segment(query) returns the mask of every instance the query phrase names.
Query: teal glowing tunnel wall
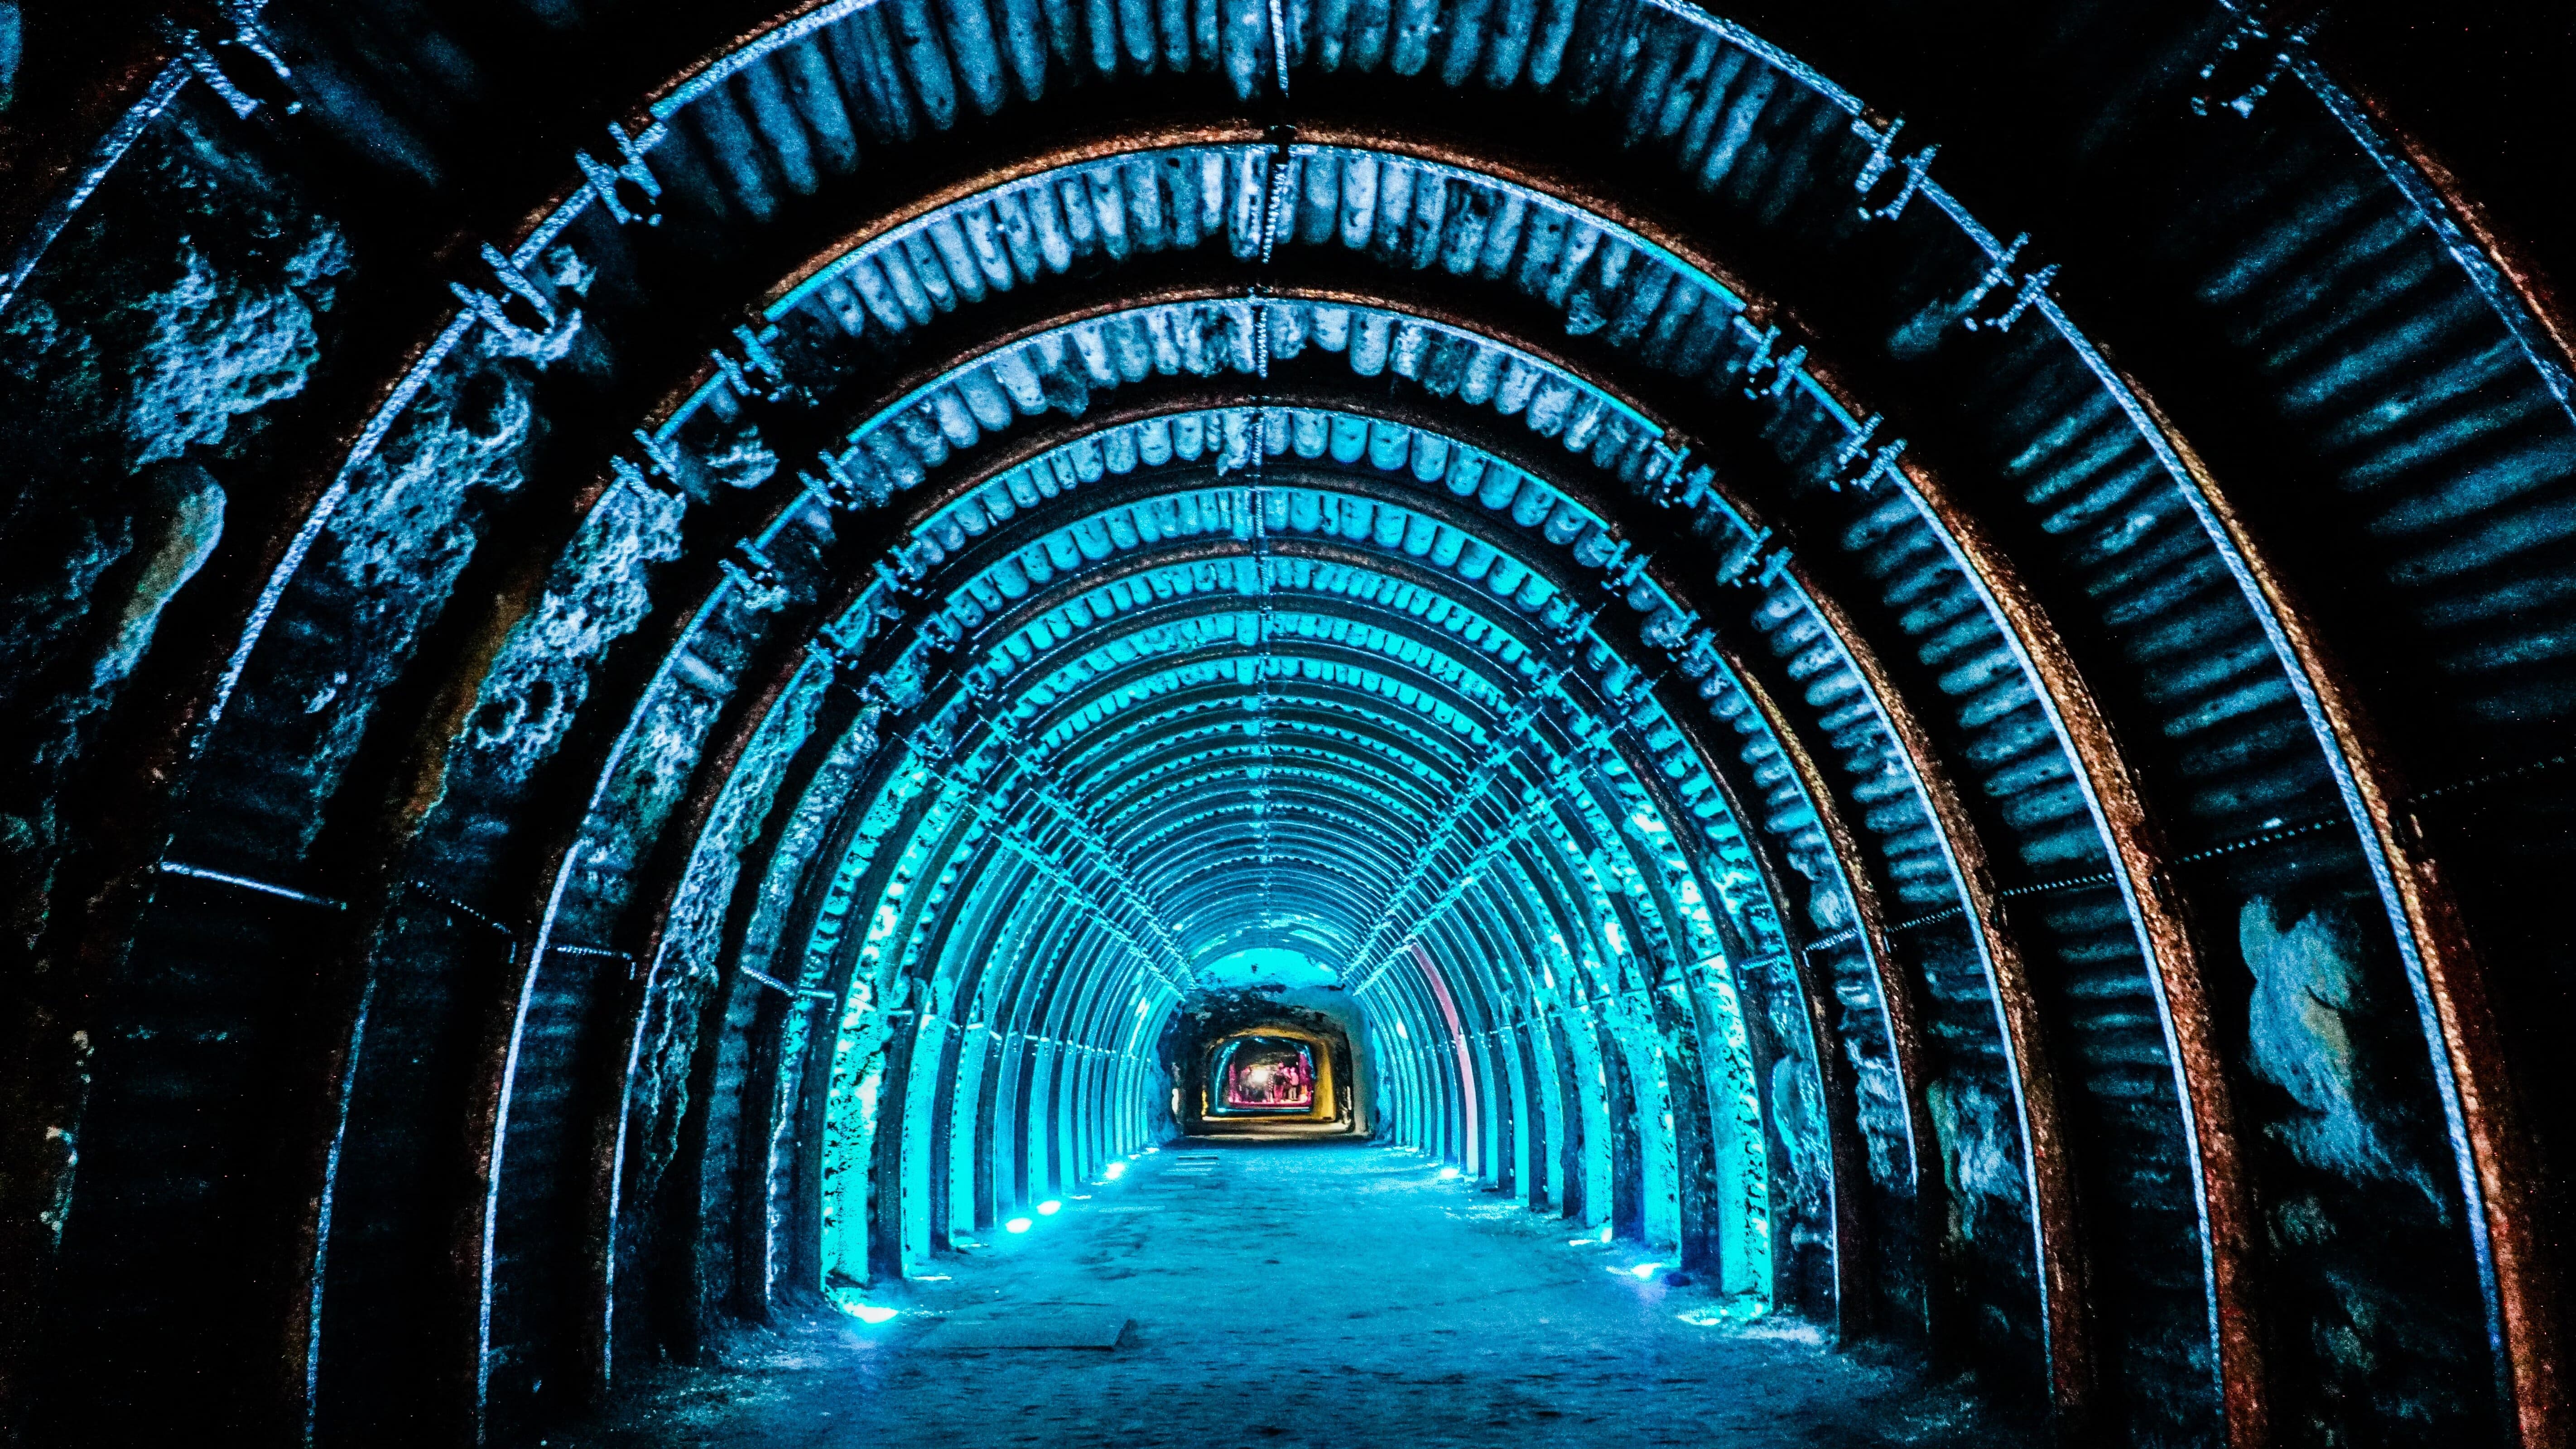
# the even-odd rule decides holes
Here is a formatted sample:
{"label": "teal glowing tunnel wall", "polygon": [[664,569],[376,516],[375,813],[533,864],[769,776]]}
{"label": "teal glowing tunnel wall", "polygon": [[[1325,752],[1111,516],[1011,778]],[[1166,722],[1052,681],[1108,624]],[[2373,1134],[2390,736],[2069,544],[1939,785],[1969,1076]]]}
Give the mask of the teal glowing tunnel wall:
{"label": "teal glowing tunnel wall", "polygon": [[[1546,563],[1483,496],[1549,517],[1570,538],[1595,525],[1534,477],[1463,443],[1356,413],[1283,409],[1184,411],[1118,425],[1018,464],[919,534],[948,544],[889,557],[878,588],[946,602],[958,623],[919,688],[955,690],[956,706],[883,752],[848,811],[855,823],[814,914],[797,986],[834,1010],[815,1211],[820,1288],[913,1270],[931,1250],[1094,1179],[1108,1162],[1154,1141],[1170,1079],[1147,1050],[1210,963],[1247,950],[1293,947],[1333,966],[1367,1022],[1380,1130],[1531,1204],[1671,1248],[1734,1294],[1772,1295],[1771,1162],[1734,962],[1778,928],[1706,769],[1669,745],[1650,782],[1626,764],[1618,737],[1655,706],[1642,692],[1609,719],[1593,683],[1637,676],[1563,604],[1565,562]],[[864,639],[873,600],[863,596],[840,627]]]}

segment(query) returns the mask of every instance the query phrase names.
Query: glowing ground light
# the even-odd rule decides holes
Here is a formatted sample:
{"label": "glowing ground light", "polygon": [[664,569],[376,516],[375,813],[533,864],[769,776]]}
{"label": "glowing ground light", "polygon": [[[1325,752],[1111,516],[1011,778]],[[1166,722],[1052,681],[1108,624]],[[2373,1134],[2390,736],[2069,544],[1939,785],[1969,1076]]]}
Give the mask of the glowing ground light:
{"label": "glowing ground light", "polygon": [[882,1324],[891,1320],[898,1316],[898,1310],[889,1307],[861,1304],[849,1306],[847,1311],[865,1323],[873,1325]]}
{"label": "glowing ground light", "polygon": [[1639,1263],[1631,1268],[1623,1270],[1639,1280],[1648,1280],[1667,1265],[1657,1262]]}
{"label": "glowing ground light", "polygon": [[1058,1213],[1062,1207],[1062,1203],[1057,1200],[1047,1200],[1038,1205],[1036,1211],[1041,1216],[1052,1216]]}
{"label": "glowing ground light", "polygon": [[1444,1181],[1456,1180],[1462,1175],[1460,1169],[1453,1167],[1443,1167],[1438,1174],[1439,1180]]}
{"label": "glowing ground light", "polygon": [[1724,1305],[1701,1306],[1686,1310],[1675,1315],[1678,1320],[1692,1326],[1711,1327],[1734,1323],[1744,1323],[1765,1317],[1765,1310],[1759,1302],[1750,1302],[1739,1298]]}
{"label": "glowing ground light", "polygon": [[1126,1164],[1122,1162],[1113,1162],[1106,1165],[1103,1171],[1103,1181],[1115,1181],[1124,1175]]}
{"label": "glowing ground light", "polygon": [[1028,1232],[1033,1225],[1033,1221],[1025,1217],[1016,1217],[1007,1221],[1004,1225],[1007,1231],[1014,1234],[1022,1234]]}

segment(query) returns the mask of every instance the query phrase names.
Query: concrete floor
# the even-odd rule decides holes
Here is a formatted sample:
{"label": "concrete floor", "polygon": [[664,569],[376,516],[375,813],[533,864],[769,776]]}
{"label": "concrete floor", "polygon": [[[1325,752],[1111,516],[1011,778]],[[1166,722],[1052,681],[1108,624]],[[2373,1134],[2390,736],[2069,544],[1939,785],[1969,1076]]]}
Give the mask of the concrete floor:
{"label": "concrete floor", "polygon": [[[713,1446],[734,1449],[954,1449],[978,1445],[1159,1446],[1695,1445],[1740,1448],[2017,1445],[2022,1439],[1981,1421],[1956,1389],[1825,1350],[1813,1328],[1783,1320],[1692,1325],[1679,1315],[1721,1307],[1696,1286],[1671,1288],[1609,1271],[1647,1259],[1633,1244],[1571,1246],[1568,1226],[1439,1176],[1421,1156],[1359,1142],[1198,1141],[1168,1147],[1018,1236],[995,1229],[990,1243],[939,1263],[950,1276],[867,1296],[901,1315],[875,1328],[836,1314],[734,1339],[721,1369],[663,1371],[634,1386],[617,1420],[585,1434],[551,1434],[549,1449]],[[1114,1349],[974,1347],[997,1340],[1097,1338],[1127,1320]]]}

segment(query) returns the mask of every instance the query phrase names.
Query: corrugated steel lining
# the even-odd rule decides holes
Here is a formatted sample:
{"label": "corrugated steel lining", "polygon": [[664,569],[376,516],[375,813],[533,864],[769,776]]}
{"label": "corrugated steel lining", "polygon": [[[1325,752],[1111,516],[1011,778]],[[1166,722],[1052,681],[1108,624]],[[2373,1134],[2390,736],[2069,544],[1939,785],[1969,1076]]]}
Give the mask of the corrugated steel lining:
{"label": "corrugated steel lining", "polygon": [[[2237,840],[2262,837],[2279,830],[2290,821],[2279,812],[2280,788],[2256,785],[2249,788],[2242,782],[2242,772],[2248,761],[2247,748],[2252,736],[2241,736],[2234,742],[2221,741],[2185,758],[2186,765],[2194,759],[2211,762],[2232,755],[2239,777],[2223,788],[2231,810],[2241,819],[2241,829],[2220,838],[2220,844],[2233,845]],[[2238,648],[2234,657],[2248,661],[2257,673],[2245,684],[2231,684],[2223,679],[2214,682],[2202,681],[2203,692],[2232,691],[2236,698],[2222,698],[2217,708],[2199,710],[2204,719],[2226,719],[2230,713],[2241,714],[2245,704],[2269,688],[2276,699],[2296,698],[2298,691],[2261,683],[2261,673],[2268,669],[2277,677],[2280,672],[2278,658],[2266,659]],[[2312,785],[2318,774],[2313,768],[2299,764],[2302,749],[2313,759],[2315,744],[2312,735],[2303,747],[2296,733],[2283,734],[2277,723],[2273,724],[2273,745],[2288,747],[2292,753],[2273,768],[2276,775],[2284,767],[2292,773],[2286,778],[2292,791],[2306,788],[2295,783],[2298,772],[2305,768]],[[1300,238],[1308,231],[1318,231],[1330,237],[1333,207],[1307,206],[1300,222]],[[2165,466],[2168,487],[2180,473],[2171,463],[2171,451],[2157,446],[2160,438],[2137,444],[2139,451]],[[2075,868],[2071,861],[2049,861],[2043,876],[2077,877],[2101,872]],[[2106,372],[2085,348],[2075,358],[2094,374],[2087,381],[2098,388]],[[2131,402],[2111,425],[2115,430],[2124,422],[2134,431],[2140,415]],[[1346,239],[1373,235],[1372,226],[1351,227],[1346,218],[1342,230]],[[2214,572],[2202,564],[2204,576],[2213,580],[2234,579],[2241,584],[2241,577],[2222,568]],[[1256,184],[1239,184],[1235,189],[1241,197],[1255,197],[1262,189]],[[1094,197],[1122,195],[1124,188],[1093,187]],[[2222,591],[2217,599],[2204,601],[2203,612],[2214,602],[2223,612],[2231,604]],[[1238,170],[1247,177],[1251,171],[1250,158],[1259,153],[1247,152]],[[2194,627],[2205,636],[2208,625],[2197,626],[2167,627],[2177,633]],[[1987,237],[1983,242],[1990,256],[2002,254]],[[1312,186],[1293,187],[1295,193],[1313,196]],[[2241,615],[2247,612],[2241,596],[2232,602]],[[2223,548],[2213,555],[2222,567],[2227,561]],[[2115,404],[2124,401],[2113,387],[2109,400]],[[2248,626],[2241,624],[2233,626],[2242,638],[2248,633]],[[2203,793],[2202,802],[2214,801],[2222,797]],[[2042,487],[2064,487],[2065,483],[2053,480]],[[2178,495],[2186,504],[2190,501],[2187,492]],[[1208,167],[1209,174],[1222,170],[1218,167]],[[2167,707],[2186,708],[2186,704],[2177,703]],[[2206,813],[2206,804],[2193,813]],[[1321,218],[1322,226],[1311,225]]]}
{"label": "corrugated steel lining", "polygon": [[[2056,330],[2045,341],[2025,324],[1997,348],[2002,360],[1959,388],[1979,405],[1953,445],[1996,464],[1999,483],[1970,490],[1973,504],[2034,545],[2015,553],[2048,582],[2063,617],[2085,619],[2094,635],[2078,636],[2087,667],[2099,677],[2124,665],[2138,687],[2111,693],[2176,846],[2176,863],[2218,861],[2228,871],[2185,876],[2179,889],[2230,915],[2231,906],[2277,895],[2287,881],[2328,879],[2374,893],[2388,870],[2377,833],[2333,822],[2359,816],[2341,749],[2226,531],[2214,525],[2196,484],[2126,390],[2024,273],[1997,260],[2011,255],[1933,184],[1913,192],[1920,204],[1885,218],[1913,238],[1928,227],[1954,228],[1956,237],[1926,237],[1923,256],[1965,255],[1966,266],[1930,267],[1945,295],[1978,269]],[[2241,340],[2280,369],[2295,415],[2327,451],[2349,450],[2345,486],[2394,498],[2369,531],[2383,540],[2443,535],[2444,548],[2410,554],[2390,543],[2389,574],[2427,601],[2416,610],[2427,632],[2467,645],[2428,655],[2467,673],[2431,692],[2480,741],[2495,741],[2488,763],[2510,772],[2538,757],[2529,749],[2531,720],[2557,721],[2568,691],[2546,673],[2560,560],[2551,510],[2566,464],[2563,374],[2500,292],[2481,285],[2479,307],[2467,306],[2424,266],[2419,232],[2443,244],[2439,211],[2410,196],[2411,218],[2337,171],[2313,235],[2327,240],[2281,264],[2307,267],[2297,287],[2239,257],[2245,286],[2268,285],[2284,314],[2250,323]],[[2049,744],[2031,711],[2045,696],[1946,549],[1942,519],[1904,492],[1857,490],[1800,504],[1849,516],[1838,545],[1879,585],[1883,638],[1911,640],[1918,666],[1950,709],[1944,728],[1988,795],[1986,828],[2014,847],[2032,905],[2014,920],[2021,935],[2051,939],[2071,990],[2090,1004],[2067,1015],[2096,1098],[2134,1131],[2106,1131],[2101,1140],[2151,1185],[2166,1171],[2177,1137],[2138,1112],[2156,1057],[2133,925],[2096,880],[2111,864],[2062,745]],[[1559,35],[1529,51],[1479,25],[1450,32],[1439,67],[1452,84],[1479,73],[1507,78],[1541,71],[1580,97],[1622,89],[1632,128],[1672,139],[1678,159],[1765,221],[1797,216],[1809,192],[1849,212],[1834,181],[1857,148],[1842,119],[1858,112],[1850,99],[1747,36],[1672,6],[1662,20],[1630,21],[1645,43],[1630,69],[1614,76],[1600,46],[1566,44],[1603,23],[1592,13],[1568,8]],[[759,211],[760,190],[796,183],[796,146],[831,151],[853,112],[889,135],[944,126],[957,89],[943,93],[931,77],[951,73],[972,103],[989,108],[1052,61],[1006,75],[1008,42],[921,26],[899,59],[872,9],[842,3],[811,11],[663,97],[637,151],[670,161],[675,141],[714,155],[717,171],[700,176],[700,199]],[[1042,407],[1051,381],[1087,392],[1139,380],[1147,371],[1258,370],[1322,335],[1318,311],[1290,304],[1261,304],[1267,338],[1255,337],[1251,303],[1215,310],[1166,309],[1165,317],[1200,324],[1160,338],[1088,323],[1022,349],[1024,376],[960,379],[908,399],[902,412],[858,436],[857,449],[834,460],[859,491],[884,494],[1031,411],[1012,382],[1033,381]],[[1795,366],[1774,366],[1773,348],[1741,315],[1744,301],[1632,233],[1613,237],[1642,259],[1613,281],[1610,261],[1537,288],[1577,329],[1595,328],[1658,365],[1705,366],[1681,320],[1677,295],[1713,298],[1735,329],[1712,346],[1785,380],[1783,450],[1819,477],[1837,476],[1854,460],[1853,439],[1873,439],[1832,394]],[[1016,251],[1004,211],[980,232],[970,202],[924,219],[817,278],[772,311],[773,324],[800,308],[807,324],[899,333],[975,293],[1061,269],[1043,236],[1034,242],[1037,265]],[[1424,176],[1440,175],[1443,205],[1455,208],[1434,227],[1416,209],[1400,232],[1386,220],[1391,171],[1379,171],[1364,204],[1354,152],[1301,146],[1287,193],[1299,199],[1292,238],[1304,246],[1333,240],[1410,264],[1470,274],[1510,268],[1513,244],[1497,240],[1517,206],[1524,227],[1549,204],[1528,189],[1406,162]],[[1874,709],[1834,719],[1858,812],[1885,846],[1885,874],[1910,905],[1906,936],[1930,936],[1966,900],[1915,790],[1877,795],[1902,768],[1898,743]],[[1137,185],[1131,167],[1084,172],[1096,248],[1114,256],[1110,231],[1150,250],[1154,209],[1186,198],[1187,161],[1200,161],[1199,222],[1218,215],[1238,256],[1250,235],[1237,223],[1268,192],[1266,148],[1160,153],[1157,176]],[[476,322],[464,312],[380,415],[278,573],[226,681],[244,680],[252,646],[336,508],[364,503],[361,464]],[[1784,672],[1823,697],[1866,694],[1848,659],[1835,659],[1830,631],[1795,604],[1763,621],[1774,629]],[[1219,45],[1214,23],[1164,36],[1165,55],[1212,65],[1222,59],[1247,95],[1260,75],[1265,21],[1249,9]],[[1284,48],[1297,63],[1374,65],[1383,57],[1401,74],[1432,63],[1432,34],[1361,35],[1346,50],[1333,37],[1303,32]],[[1533,400],[1548,408],[1546,368],[1455,330],[1417,321],[1434,379],[1445,345],[1466,379],[1489,366],[1500,389],[1534,375]],[[1570,431],[1592,423],[1609,455],[1649,478],[1652,430],[1594,393],[1609,423],[1575,402]],[[889,567],[901,572],[956,549],[980,512],[988,528],[1005,519],[979,500],[916,529],[916,541]],[[2419,373],[2424,355],[2437,359],[2426,389],[2457,401],[2413,410],[2438,419],[2402,435],[2376,431],[2400,372]],[[2371,298],[2379,330],[2372,340],[2316,328],[2298,304],[2328,294]],[[672,655],[656,683],[665,692],[679,675],[722,693],[729,645]],[[728,376],[669,417],[655,441],[683,445],[704,408],[722,410],[745,390]],[[1342,347],[1362,372],[1382,344],[1401,376],[1406,345],[1402,322]],[[524,269],[568,233],[586,194],[509,254]],[[626,733],[663,740],[685,757],[688,730],[705,727],[638,710]],[[757,636],[747,583],[723,608],[708,600],[699,623],[720,632],[746,622]],[[1123,446],[1152,467],[1150,429],[1131,427],[1096,441],[1112,473]],[[602,822],[580,848],[622,860],[637,847],[628,827]],[[617,769],[647,769],[623,742],[609,751],[618,768],[602,770],[600,799],[639,784]],[[625,903],[613,891],[565,920],[604,928],[619,918]],[[1126,55],[1150,68],[1156,50],[1122,11]],[[1046,467],[1068,483],[1095,464],[1068,453]],[[796,519],[793,509],[753,541],[774,552]],[[2475,284],[2481,259],[2451,236],[2445,245]],[[1887,135],[1862,124],[1855,138],[1888,162]],[[1597,517],[1562,523],[1574,538],[1608,537]],[[1779,769],[1777,749],[1747,745],[1755,772]],[[2367,1202],[2333,1203],[2331,1183],[2315,1189],[2328,1212],[2348,1217]],[[802,65],[792,86],[756,78],[769,69]],[[1739,696],[1715,692],[1738,722],[1753,717]],[[2413,177],[2377,151],[2368,153],[2401,185]],[[2426,1356],[2421,1372],[2446,1373],[2448,1349]],[[2480,1219],[2472,1172],[2459,1210]],[[1763,593],[1787,594],[1791,585],[1772,567]],[[1404,437],[1405,466],[1421,463],[1424,444]],[[2367,231],[2354,234],[2337,207],[2367,216]],[[2333,113],[2366,144],[2371,138],[2345,108]],[[2431,1207],[2436,1226],[2454,1209],[2438,1190]],[[2414,944],[2394,903],[2398,951]],[[827,102],[814,80],[853,87]],[[1122,69],[1116,46],[1099,48],[1108,70]],[[1742,538],[1757,535],[1739,514],[1726,521]],[[2482,530],[2462,544],[2455,530],[2467,519]],[[875,266],[880,296],[869,294],[864,266]],[[1572,53],[1575,69],[1560,74],[1554,57]],[[287,610],[281,617],[322,617],[314,607]],[[2531,389],[2503,385],[2529,371]]]}
{"label": "corrugated steel lining", "polygon": [[[1573,538],[1585,530],[1578,517],[1569,523],[1560,506],[1550,506],[1541,495],[1534,503],[1524,485],[1505,490],[1498,490],[1487,501],[1488,506],[1514,505],[1515,514],[1529,527],[1547,522],[1550,535]],[[1277,420],[1284,425],[1268,431],[1273,433],[1281,452],[1289,452],[1292,439],[1302,434],[1314,440],[1317,452],[1321,451],[1321,440],[1336,430],[1323,426],[1320,418],[1307,419],[1309,426],[1300,426],[1294,417],[1282,413]],[[1200,438],[1229,434],[1239,444],[1248,437],[1251,424],[1238,413],[1234,428],[1227,428],[1221,420],[1217,427],[1200,427]],[[1084,454],[1095,450],[1102,459],[1125,460],[1128,466],[1150,450],[1141,447],[1132,453],[1120,448],[1096,449],[1090,443],[1067,451]],[[1411,449],[1400,446],[1377,461],[1383,465],[1402,467],[1408,466]],[[1051,466],[1042,470],[1031,468],[1025,470],[1030,476],[1047,477],[1058,471]],[[1386,453],[1384,445],[1389,435],[1381,430],[1376,433],[1380,453]],[[845,626],[840,632],[845,639],[855,632],[854,626]],[[1351,455],[1355,460],[1361,452],[1354,437]],[[1562,536],[1555,533],[1560,526],[1567,530]],[[1400,429],[1394,436],[1400,441],[1404,435]]]}
{"label": "corrugated steel lining", "polygon": [[[2291,822],[2288,817],[2259,807],[2273,803],[2256,798],[2264,791],[2259,787],[2252,789],[2235,788],[2225,791],[2245,823],[2253,828],[2239,838],[2254,838],[2270,835]],[[2311,734],[2325,741],[2329,756],[2338,747],[2329,731],[2322,730],[2313,690],[2306,681],[2296,677],[2298,670],[2293,667],[2290,694],[2306,707]],[[2241,589],[2251,594],[2247,571],[2222,532],[2209,526],[2204,508],[2202,522],[2212,539],[2217,541],[2217,555],[2235,577]],[[2144,439],[2159,453],[2169,475],[2182,486],[2181,497],[2186,504],[2197,502],[2194,491],[2152,429],[2141,429]],[[2005,250],[1990,236],[1966,222],[1963,227],[1988,257],[2001,257]],[[2345,804],[2349,812],[2357,806],[2349,780],[2349,771],[2343,768],[2340,761],[2330,760],[2329,775],[2344,784]],[[1935,186],[1927,193],[1932,203],[1964,223],[1964,215],[1950,199]],[[2109,382],[2108,370],[2090,348],[2079,346],[2079,358],[2099,377]],[[2396,921],[2400,951],[2412,950],[2413,942],[2405,921],[2392,903],[2390,914]],[[2222,750],[2242,755],[2247,743],[2216,743],[2216,748],[2200,752],[2199,759],[2212,762]],[[2124,397],[2115,383],[2108,390],[2130,416],[2133,425],[2141,421],[2134,400]],[[2037,305],[2041,315],[2056,323],[2063,334],[2073,335],[2042,294]],[[1631,114],[1643,115],[1653,110],[1652,97],[1641,88]],[[2367,831],[2359,838],[2366,854],[2381,849],[2378,839]],[[2193,814],[2201,814],[2217,797],[2204,792],[2195,807],[2185,806]],[[2295,752],[2282,762],[2294,774],[2306,767],[2298,765]],[[2276,654],[2282,652],[2280,632],[2275,626],[2269,630]],[[2434,1068],[2446,1079],[2447,1063],[2440,1060],[2437,1052]],[[2474,1189],[2475,1175],[2463,1172],[2463,1181]],[[2301,789],[2288,777],[2280,777],[2291,790]],[[1668,119],[1674,114],[1673,107],[1664,107],[1660,115]],[[2263,686],[2257,681],[2247,686],[2259,691]],[[2384,879],[2385,866],[2373,866]],[[2254,612],[2259,620],[2264,613],[2259,607]],[[2254,736],[2248,735],[2241,738],[2249,744]],[[1744,67],[1759,74],[1760,67]],[[2027,288],[2023,294],[2026,299],[2032,295]],[[1757,99],[1753,104],[1758,108],[1763,102]],[[1701,114],[1709,114],[1704,106]],[[2278,795],[2278,788],[2269,792]]]}

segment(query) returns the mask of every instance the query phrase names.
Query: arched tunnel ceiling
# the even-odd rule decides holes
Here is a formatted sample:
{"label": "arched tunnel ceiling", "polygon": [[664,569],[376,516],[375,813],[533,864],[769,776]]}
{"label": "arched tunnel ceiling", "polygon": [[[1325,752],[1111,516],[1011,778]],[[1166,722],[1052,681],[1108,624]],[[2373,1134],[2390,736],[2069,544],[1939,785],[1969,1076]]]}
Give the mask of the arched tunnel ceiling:
{"label": "arched tunnel ceiling", "polygon": [[[904,1116],[977,1031],[1130,1098],[1171,1015],[1242,951],[1293,950],[1333,970],[1442,1146],[1491,1177],[1577,1021],[1649,1050],[1626,1112],[1673,1088],[1683,1260],[1858,1336],[1929,1345],[2082,1436],[2128,1443],[2562,1442],[2555,1098],[2532,1055],[2567,933],[2518,889],[2565,859],[2571,407],[2556,319],[2420,160],[2316,61],[2294,17],[2178,6],[2134,54],[2088,30],[2043,102],[2126,193],[1972,173],[2032,232],[1981,223],[1924,137],[1731,19],[1687,5],[834,3],[673,37],[599,40],[595,75],[524,102],[540,134],[583,118],[569,165],[532,161],[494,92],[601,23],[569,5],[502,22],[423,5],[365,19],[277,0],[183,29],[17,234],[0,295],[24,484],[7,686],[26,720],[10,859],[29,887],[17,1115],[53,1134],[11,1145],[0,1402],[16,1424],[148,1423],[153,1387],[219,1374],[239,1421],[336,1442],[401,1418],[500,1433],[539,1395],[604,1387],[623,1355],[794,1287],[910,1270],[918,1210]],[[206,1259],[237,1306],[210,1335],[168,1307]]]}

